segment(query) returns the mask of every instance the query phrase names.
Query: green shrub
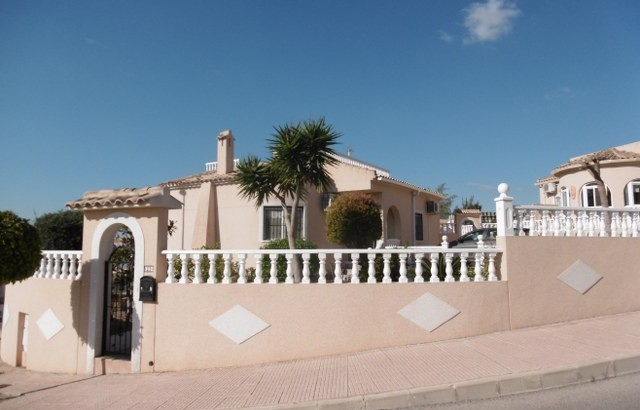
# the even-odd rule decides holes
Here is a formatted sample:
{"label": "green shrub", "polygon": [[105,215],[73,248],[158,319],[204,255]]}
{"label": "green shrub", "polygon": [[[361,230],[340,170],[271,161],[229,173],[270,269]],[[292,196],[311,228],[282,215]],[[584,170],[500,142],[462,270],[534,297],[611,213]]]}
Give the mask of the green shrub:
{"label": "green shrub", "polygon": [[33,275],[40,264],[41,258],[41,250],[40,241],[37,229],[30,224],[27,220],[19,217],[11,211],[0,211],[0,284],[13,283],[17,281],[21,281]]}
{"label": "green shrub", "polygon": [[[279,255],[276,261],[276,267],[278,282],[284,282],[286,279],[286,271],[287,263],[285,255]],[[312,281],[317,281],[319,268],[319,259],[317,254],[312,254],[310,260],[310,276]],[[288,242],[286,238],[272,241],[266,244],[262,249],[289,249]],[[263,282],[268,282],[270,278],[270,260],[269,255],[264,255],[262,259],[262,266],[263,272],[262,274]],[[317,249],[316,245],[309,241],[302,239],[296,239],[296,249]],[[302,262],[301,255],[294,255],[293,263],[299,263],[302,267]]]}

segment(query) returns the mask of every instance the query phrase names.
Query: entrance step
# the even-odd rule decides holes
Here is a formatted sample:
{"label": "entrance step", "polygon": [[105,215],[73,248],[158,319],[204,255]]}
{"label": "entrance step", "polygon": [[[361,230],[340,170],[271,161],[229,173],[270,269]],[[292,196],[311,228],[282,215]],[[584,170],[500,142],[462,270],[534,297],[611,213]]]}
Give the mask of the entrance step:
{"label": "entrance step", "polygon": [[104,356],[102,357],[98,357],[94,359],[94,375],[119,374],[126,374],[131,373],[131,361],[128,359],[113,357]]}

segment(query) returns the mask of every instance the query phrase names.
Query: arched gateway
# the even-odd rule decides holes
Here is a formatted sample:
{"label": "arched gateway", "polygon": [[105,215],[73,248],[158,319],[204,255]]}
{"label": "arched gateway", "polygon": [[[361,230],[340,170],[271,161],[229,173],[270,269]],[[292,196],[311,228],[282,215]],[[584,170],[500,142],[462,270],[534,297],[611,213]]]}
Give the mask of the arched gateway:
{"label": "arched gateway", "polygon": [[[116,358],[130,361],[130,372],[143,372],[143,356],[148,366],[153,362],[152,336],[144,340],[147,345],[143,345],[142,331],[146,313],[153,319],[155,305],[144,305],[139,298],[140,279],[146,275],[163,281],[166,263],[160,252],[166,248],[168,209],[180,207],[180,203],[168,194],[166,189],[154,187],[141,189],[113,191],[100,191],[86,194],[82,199],[68,204],[71,209],[81,209],[85,214],[84,237],[85,249],[90,249],[90,254],[83,257],[85,265],[90,265],[82,271],[89,275],[88,298],[88,307],[86,334],[86,373],[95,373],[96,358]],[[122,239],[122,231],[130,232],[135,251],[131,260],[114,260],[114,250]]]}

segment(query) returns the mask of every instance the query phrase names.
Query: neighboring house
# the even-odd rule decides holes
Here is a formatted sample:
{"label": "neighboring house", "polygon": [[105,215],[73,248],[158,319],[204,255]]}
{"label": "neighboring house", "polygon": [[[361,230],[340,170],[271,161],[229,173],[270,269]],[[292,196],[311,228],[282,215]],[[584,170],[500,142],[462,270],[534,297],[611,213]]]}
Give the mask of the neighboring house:
{"label": "neighboring house", "polygon": [[620,146],[611,148],[573,158],[569,162],[554,169],[549,177],[537,180],[535,184],[539,187],[541,205],[556,205],[566,207],[599,207],[600,203],[597,186],[594,178],[584,165],[585,160],[591,157],[597,159],[601,168],[600,174],[606,186],[610,206],[617,208],[636,206],[640,206],[640,141]]}
{"label": "neighboring house", "polygon": [[[281,205],[275,199],[259,207],[238,195],[239,187],[233,182],[234,158],[234,138],[230,131],[224,131],[218,137],[217,162],[207,164],[203,173],[166,182],[160,185],[169,189],[172,196],[182,203],[182,208],[169,210],[169,220],[176,228],[168,239],[168,249],[196,249],[201,247],[218,245],[223,249],[256,249],[275,239],[286,237]],[[348,192],[362,192],[370,194],[380,206],[383,226],[383,237],[378,245],[434,245],[440,242],[438,204],[444,197],[438,193],[391,177],[389,171],[356,159],[350,156],[336,155],[337,164],[329,168],[334,184],[330,193],[319,194],[312,188],[300,205],[301,217],[297,228],[299,237],[307,239],[320,247],[338,247],[327,240],[325,218],[327,209],[335,195]]]}

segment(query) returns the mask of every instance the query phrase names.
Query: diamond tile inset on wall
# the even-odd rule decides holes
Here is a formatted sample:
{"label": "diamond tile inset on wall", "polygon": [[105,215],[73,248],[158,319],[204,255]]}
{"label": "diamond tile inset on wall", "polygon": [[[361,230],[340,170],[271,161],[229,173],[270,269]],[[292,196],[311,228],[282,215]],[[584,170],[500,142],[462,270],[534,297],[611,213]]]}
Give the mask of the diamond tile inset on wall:
{"label": "diamond tile inset on wall", "polygon": [[422,296],[400,310],[398,314],[424,329],[431,332],[450,320],[460,313],[459,310],[440,299],[430,293],[427,293]]}
{"label": "diamond tile inset on wall", "polygon": [[236,305],[221,315],[209,322],[209,325],[225,336],[232,340],[237,344],[240,344],[254,336],[270,326],[269,324],[257,316],[240,305]]}
{"label": "diamond tile inset on wall", "polygon": [[53,337],[65,327],[50,308],[45,313],[43,313],[37,321],[37,325],[40,330],[45,338],[49,340]]}
{"label": "diamond tile inset on wall", "polygon": [[604,277],[588,265],[580,260],[578,260],[557,277],[558,279],[583,295]]}

